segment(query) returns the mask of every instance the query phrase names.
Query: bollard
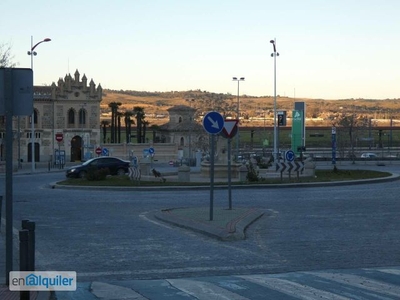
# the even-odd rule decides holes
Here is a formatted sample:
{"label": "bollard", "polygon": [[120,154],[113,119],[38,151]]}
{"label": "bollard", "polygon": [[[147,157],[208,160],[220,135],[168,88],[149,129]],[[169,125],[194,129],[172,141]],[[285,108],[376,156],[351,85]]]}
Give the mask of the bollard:
{"label": "bollard", "polygon": [[29,234],[28,239],[28,255],[29,259],[28,262],[28,267],[27,271],[35,271],[35,222],[27,220],[22,220],[22,229],[27,230]]}
{"label": "bollard", "polygon": [[[29,231],[25,229],[19,231],[19,238],[20,244],[19,242],[20,260],[20,271],[28,271],[29,267]],[[30,292],[28,291],[20,291],[20,299],[25,300],[29,300],[30,298]]]}

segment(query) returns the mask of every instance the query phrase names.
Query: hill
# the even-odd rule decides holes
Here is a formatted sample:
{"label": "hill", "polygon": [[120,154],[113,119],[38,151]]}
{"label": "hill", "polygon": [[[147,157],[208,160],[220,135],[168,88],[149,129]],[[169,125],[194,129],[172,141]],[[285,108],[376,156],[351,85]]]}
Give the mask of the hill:
{"label": "hill", "polygon": [[[159,92],[125,91],[105,90],[101,104],[101,109],[103,118],[107,118],[110,111],[108,105],[113,102],[117,102],[121,103],[119,111],[123,112],[128,110],[132,110],[135,106],[143,107],[146,114],[146,119],[153,125],[159,125],[167,122],[168,118],[168,109],[177,105],[187,105],[198,109],[198,114],[201,115],[205,112],[212,110],[219,111],[227,116],[236,117],[237,113],[237,95],[228,94],[214,93],[200,90]],[[289,117],[294,107],[294,102],[306,102],[306,115],[308,119],[320,120],[315,125],[330,125],[329,117],[341,112],[348,113],[353,113],[357,115],[374,119],[400,119],[400,99],[387,99],[383,100],[369,99],[345,99],[331,100],[317,99],[293,98],[277,96],[277,110],[287,110]],[[258,97],[246,95],[240,95],[239,99],[240,103],[240,116],[243,121],[242,126],[252,126],[269,125],[273,117],[274,97],[270,96]]]}

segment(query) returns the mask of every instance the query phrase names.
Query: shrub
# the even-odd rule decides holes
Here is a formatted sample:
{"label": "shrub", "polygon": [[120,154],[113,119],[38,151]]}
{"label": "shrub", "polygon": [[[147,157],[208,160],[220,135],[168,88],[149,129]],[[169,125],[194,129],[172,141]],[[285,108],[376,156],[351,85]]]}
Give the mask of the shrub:
{"label": "shrub", "polygon": [[98,169],[95,167],[90,167],[88,170],[86,177],[88,181],[96,181],[105,180],[106,178],[110,173],[109,169],[107,168]]}
{"label": "shrub", "polygon": [[246,177],[249,182],[254,182],[259,181],[258,172],[254,166],[254,164],[250,161],[247,167],[248,172],[247,173],[247,177]]}

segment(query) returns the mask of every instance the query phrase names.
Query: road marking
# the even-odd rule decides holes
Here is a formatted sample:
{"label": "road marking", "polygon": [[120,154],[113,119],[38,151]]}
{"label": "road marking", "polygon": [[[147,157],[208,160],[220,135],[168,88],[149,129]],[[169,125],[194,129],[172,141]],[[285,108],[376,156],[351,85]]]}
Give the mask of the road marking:
{"label": "road marking", "polygon": [[370,278],[360,276],[342,273],[335,273],[313,272],[305,272],[306,274],[310,274],[326,279],[334,281],[339,283],[353,286],[357,288],[379,293],[396,297],[400,296],[400,287],[390,284],[370,279]]}
{"label": "road marking", "polygon": [[[371,270],[377,271],[389,274],[396,275],[400,275],[400,269],[373,269]],[[372,269],[364,269],[366,270],[370,270]]]}
{"label": "road marking", "polygon": [[225,289],[211,283],[198,281],[194,280],[180,279],[166,279],[172,286],[200,300],[249,300],[249,299]]}
{"label": "road marking", "polygon": [[287,295],[304,300],[325,299],[346,300],[350,300],[350,298],[344,297],[308,286],[300,284],[283,279],[267,277],[266,275],[246,275],[242,276],[235,276],[243,279],[280,292]]}

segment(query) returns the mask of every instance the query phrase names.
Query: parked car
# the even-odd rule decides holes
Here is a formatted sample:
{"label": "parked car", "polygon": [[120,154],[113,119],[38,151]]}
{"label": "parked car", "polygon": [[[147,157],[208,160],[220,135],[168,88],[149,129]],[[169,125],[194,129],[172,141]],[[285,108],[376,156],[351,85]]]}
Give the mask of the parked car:
{"label": "parked car", "polygon": [[363,153],[361,154],[361,158],[362,158],[366,159],[364,158],[370,159],[377,158],[378,156],[377,154],[373,153]]}
{"label": "parked car", "polygon": [[123,175],[128,172],[129,172],[130,162],[125,160],[120,159],[115,157],[96,157],[98,158],[93,158],[79,165],[71,167],[66,171],[66,176],[69,178],[85,178],[87,173],[89,169],[94,167],[98,169],[97,170],[106,168],[109,169],[110,175]]}

